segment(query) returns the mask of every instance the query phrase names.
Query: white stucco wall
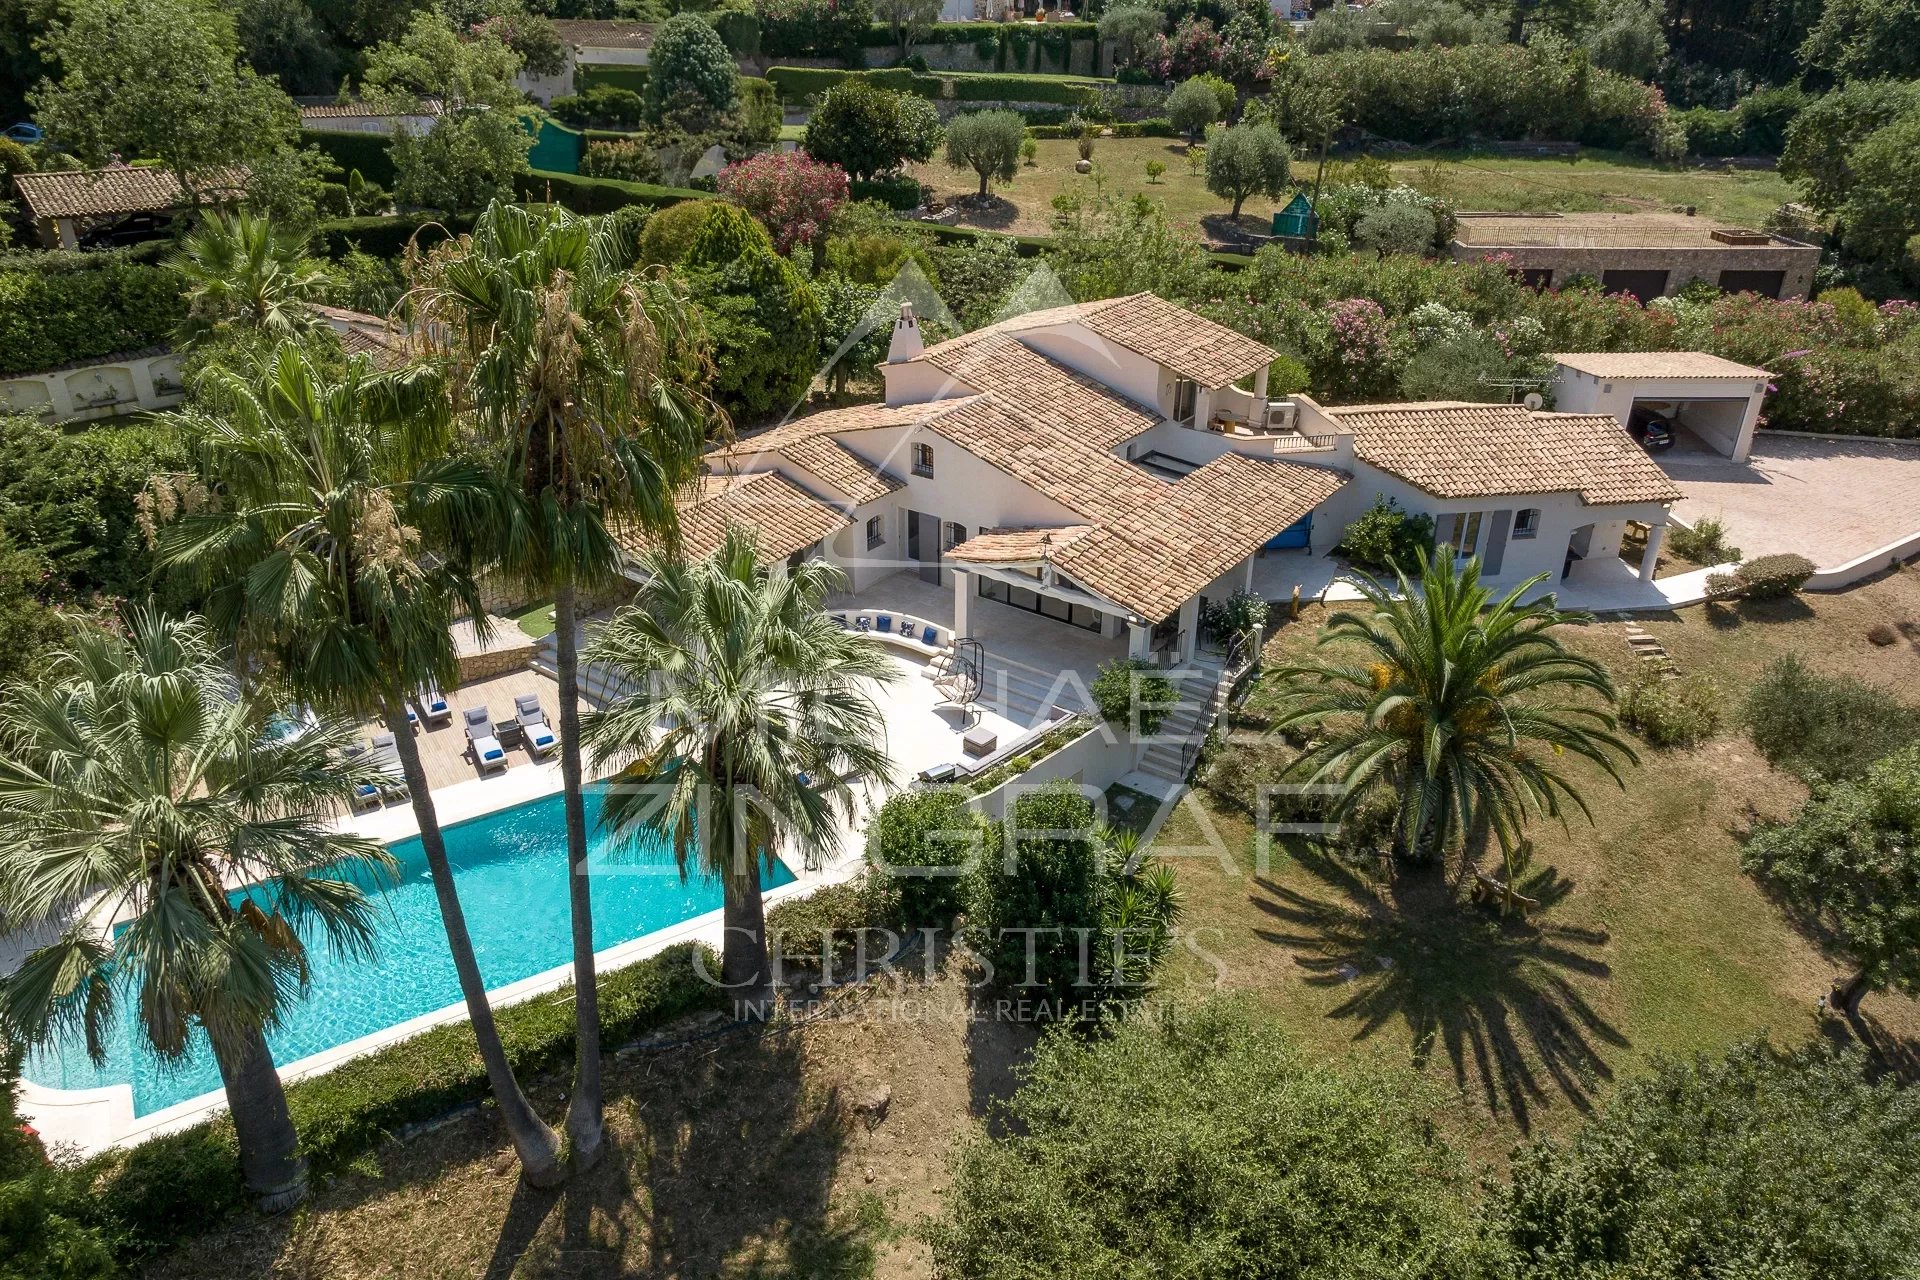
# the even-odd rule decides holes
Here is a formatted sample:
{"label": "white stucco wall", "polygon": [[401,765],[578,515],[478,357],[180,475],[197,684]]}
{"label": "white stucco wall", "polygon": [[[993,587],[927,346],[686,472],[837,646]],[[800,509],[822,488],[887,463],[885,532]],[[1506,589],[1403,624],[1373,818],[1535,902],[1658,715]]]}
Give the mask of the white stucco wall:
{"label": "white stucco wall", "polygon": [[0,411],[40,417],[57,422],[93,420],[143,409],[158,409],[176,406],[184,399],[180,354],[161,352],[55,371],[0,377]]}
{"label": "white stucco wall", "polygon": [[1020,340],[1048,357],[1090,377],[1142,405],[1158,409],[1164,415],[1171,411],[1173,376],[1157,364],[1098,335],[1078,323],[1021,332]]}
{"label": "white stucco wall", "polygon": [[1752,382],[1722,378],[1603,378],[1562,365],[1557,368],[1554,382],[1556,411],[1606,414],[1626,425],[1636,401],[1736,401],[1739,406],[1703,405],[1691,415],[1683,408],[1679,420],[1710,444],[1736,461],[1746,461],[1763,404],[1767,384],[1760,378]]}

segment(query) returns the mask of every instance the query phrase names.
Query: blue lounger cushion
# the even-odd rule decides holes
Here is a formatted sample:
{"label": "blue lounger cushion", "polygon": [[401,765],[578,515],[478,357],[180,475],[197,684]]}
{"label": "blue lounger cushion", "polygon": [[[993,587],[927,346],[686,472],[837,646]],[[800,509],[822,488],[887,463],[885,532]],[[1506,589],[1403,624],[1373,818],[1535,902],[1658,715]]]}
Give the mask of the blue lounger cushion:
{"label": "blue lounger cushion", "polygon": [[891,633],[893,620],[891,615],[882,614],[877,616],[876,627],[877,631],[881,633]]}
{"label": "blue lounger cushion", "polygon": [[931,625],[927,625],[922,632],[922,642],[930,646],[937,644],[937,628]]}

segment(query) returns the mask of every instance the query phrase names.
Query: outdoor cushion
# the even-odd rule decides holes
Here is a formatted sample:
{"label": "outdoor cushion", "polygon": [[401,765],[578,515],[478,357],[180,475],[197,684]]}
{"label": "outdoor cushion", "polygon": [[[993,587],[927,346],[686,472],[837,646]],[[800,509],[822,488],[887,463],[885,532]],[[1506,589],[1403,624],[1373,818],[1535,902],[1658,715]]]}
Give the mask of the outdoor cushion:
{"label": "outdoor cushion", "polygon": [[930,624],[924,628],[922,635],[922,642],[931,646],[937,644],[938,629]]}
{"label": "outdoor cushion", "polygon": [[882,614],[877,617],[877,630],[881,633],[891,633],[893,620],[891,615]]}

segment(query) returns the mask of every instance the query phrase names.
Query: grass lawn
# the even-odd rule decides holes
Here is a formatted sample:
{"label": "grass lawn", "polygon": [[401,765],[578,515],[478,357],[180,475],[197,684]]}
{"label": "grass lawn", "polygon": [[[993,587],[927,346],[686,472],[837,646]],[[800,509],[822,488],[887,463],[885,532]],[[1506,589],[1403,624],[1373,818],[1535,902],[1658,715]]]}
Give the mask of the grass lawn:
{"label": "grass lawn", "polygon": [[[1803,937],[1738,869],[1738,837],[1755,816],[1789,816],[1805,789],[1766,766],[1730,721],[1722,736],[1691,752],[1643,752],[1623,791],[1592,770],[1583,779],[1596,821],[1536,826],[1537,855],[1521,887],[1545,904],[1531,921],[1506,921],[1455,903],[1437,877],[1412,872],[1381,886],[1305,844],[1275,845],[1263,863],[1248,814],[1202,792],[1173,816],[1154,846],[1177,870],[1194,948],[1174,952],[1164,984],[1177,997],[1221,986],[1250,992],[1292,1033],[1327,1056],[1377,1055],[1430,1073],[1452,1097],[1439,1122],[1475,1158],[1496,1169],[1524,1135],[1563,1130],[1659,1053],[1711,1049],[1763,1031],[1782,1043],[1851,1032],[1815,1015],[1814,1002],[1842,966]],[[488,1107],[383,1150],[293,1216],[235,1223],[164,1261],[155,1274],[256,1276],[926,1276],[929,1260],[912,1227],[940,1205],[950,1152],[1009,1090],[1033,1036],[1023,1027],[966,1016],[966,995],[951,967],[926,980],[912,961],[904,973],[843,994],[825,1014],[787,1031],[716,1037],[608,1061],[609,1151],[597,1168],[560,1193],[518,1189],[510,1148]],[[1889,574],[1845,593],[1642,620],[1686,671],[1712,671],[1732,711],[1741,691],[1773,656],[1796,652],[1815,668],[1909,688],[1920,678],[1920,570]],[[1862,1030],[1889,1061],[1908,1071],[1920,1057],[1920,1006],[1905,998],[1870,995]],[[1569,631],[1568,643],[1627,677],[1634,667],[1619,622]],[[1312,607],[1276,637],[1269,662],[1310,645],[1323,613]],[[544,1115],[562,1115],[561,1080],[529,1089]],[[1876,649],[1864,631],[1884,621],[1907,642]],[[870,1125],[856,1107],[890,1089],[885,1119]],[[1259,741],[1228,748],[1258,759]]]}
{"label": "grass lawn", "polygon": [[550,615],[553,609],[553,602],[542,602],[532,606],[515,616],[514,620],[522,631],[531,638],[537,640],[545,638],[553,632],[555,624]]}
{"label": "grass lawn", "polygon": [[[1616,153],[1595,151],[1570,159],[1469,156],[1439,153],[1417,157],[1388,157],[1395,179],[1451,200],[1461,209],[1520,211],[1668,211],[1695,205],[1702,216],[1753,225],[1782,203],[1797,198],[1792,186],[1772,171],[1679,169]],[[1227,214],[1226,204],[1206,190],[1203,176],[1189,171],[1184,142],[1158,138],[1100,139],[1092,159],[1109,191],[1125,196],[1140,192],[1164,204],[1173,221],[1199,228],[1204,217]],[[965,214],[961,224],[1037,235],[1048,231],[1053,197],[1067,191],[1094,191],[1095,177],[1076,173],[1076,143],[1068,139],[1039,140],[1035,167],[1022,167],[1012,183],[993,186],[994,206]],[[937,161],[911,171],[947,199],[974,193],[978,181],[971,171],[956,171]],[[1278,202],[1250,200],[1242,211],[1265,229]],[[1310,188],[1314,174],[1312,161],[1297,161],[1293,176]],[[1168,166],[1160,182],[1148,183],[1144,166],[1155,158]],[[1328,166],[1327,182],[1345,181],[1344,166],[1335,161]]]}

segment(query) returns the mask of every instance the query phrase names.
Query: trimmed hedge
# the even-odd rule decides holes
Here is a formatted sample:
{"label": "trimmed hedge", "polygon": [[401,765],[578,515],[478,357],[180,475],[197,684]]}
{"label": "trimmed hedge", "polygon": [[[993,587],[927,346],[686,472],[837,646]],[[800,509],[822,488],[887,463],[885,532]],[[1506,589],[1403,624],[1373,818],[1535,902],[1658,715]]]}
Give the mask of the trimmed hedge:
{"label": "trimmed hedge", "polygon": [[[468,1022],[439,1027],[285,1088],[304,1151],[320,1174],[336,1173],[404,1125],[429,1121],[490,1094]],[[124,1259],[136,1260],[180,1241],[245,1205],[229,1120],[221,1118],[92,1159],[58,1173],[63,1211],[101,1229],[117,1242]],[[603,1045],[609,1051],[635,1041],[690,1013],[727,1008],[725,990],[700,978],[692,963],[697,944],[685,943],[599,977]],[[510,1060],[522,1082],[571,1067],[574,1025],[570,986],[553,993],[496,1010],[497,1025]],[[708,951],[703,961],[709,973],[718,973],[718,960]]]}
{"label": "trimmed hedge", "polygon": [[910,210],[920,205],[923,195],[922,183],[909,175],[902,174],[868,181],[851,181],[849,196],[855,200],[871,200],[880,202],[895,210]]}
{"label": "trimmed hedge", "polygon": [[581,214],[602,214],[630,205],[662,207],[690,199],[705,199],[709,194],[697,190],[539,170],[532,170],[516,178],[516,191],[521,200],[537,202],[552,201]]}
{"label": "trimmed hedge", "polygon": [[388,136],[378,133],[345,133],[303,129],[301,135],[303,145],[316,146],[340,166],[343,177],[357,168],[367,180],[389,189],[394,185],[396,170],[390,154]]}
{"label": "trimmed hedge", "polygon": [[421,213],[398,216],[371,216],[326,220],[315,227],[311,243],[314,251],[332,259],[341,259],[353,248],[382,259],[398,257],[417,236],[422,249],[471,230],[475,215]]}
{"label": "trimmed hedge", "polygon": [[[168,342],[186,311],[180,278],[170,269],[120,252],[35,254],[36,266],[0,271],[0,375],[34,372],[84,359],[146,348]],[[8,262],[33,261],[15,254]]]}
{"label": "trimmed hedge", "polygon": [[[1184,136],[1171,120],[1164,117],[1155,117],[1138,121],[1115,122],[1107,126],[1114,138],[1136,138],[1141,137],[1180,138]],[[1037,124],[1029,126],[1028,135],[1038,139],[1064,139],[1078,136],[1076,129],[1064,124]]]}
{"label": "trimmed hedge", "polygon": [[1085,77],[953,72],[918,73],[904,67],[862,72],[824,68],[776,66],[765,74],[788,102],[798,102],[825,93],[832,86],[848,78],[863,77],[877,86],[934,100],[974,103],[995,102],[1027,102],[1050,103],[1066,107],[1090,107],[1096,105],[1096,89],[1101,82]]}
{"label": "trimmed hedge", "polygon": [[[977,44],[996,37],[1001,28],[974,22],[936,23],[926,32],[914,38],[914,45],[938,45]],[[1094,22],[1048,22],[1036,28],[1018,28],[1021,34],[1037,41],[1045,37],[1061,34],[1071,41],[1098,39],[1098,24]],[[862,37],[863,46],[869,48],[884,48],[894,46],[892,26],[875,22]]]}
{"label": "trimmed hedge", "polygon": [[580,93],[590,88],[606,86],[621,88],[640,94],[644,97],[649,76],[648,68],[644,66],[603,64],[577,66],[575,70],[575,92]]}

